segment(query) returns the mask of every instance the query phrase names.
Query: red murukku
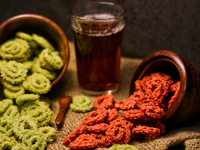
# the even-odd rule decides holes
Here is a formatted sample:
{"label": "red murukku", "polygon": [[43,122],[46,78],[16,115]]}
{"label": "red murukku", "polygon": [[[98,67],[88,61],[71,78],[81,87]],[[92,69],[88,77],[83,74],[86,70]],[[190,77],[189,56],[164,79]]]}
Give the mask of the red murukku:
{"label": "red murukku", "polygon": [[96,98],[93,104],[93,105],[96,109],[103,108],[107,108],[105,109],[109,108],[113,108],[114,106],[114,102],[115,104],[114,98],[112,94],[107,94],[100,96]]}
{"label": "red murukku", "polygon": [[94,111],[93,111],[90,113],[83,119],[82,124],[87,125],[92,125],[104,122],[106,120],[108,113],[105,108],[101,108],[103,109],[98,109]]}
{"label": "red murukku", "polygon": [[80,135],[84,133],[86,128],[85,127],[87,126],[83,125],[79,125],[81,126],[76,127],[64,140],[62,144],[65,145],[67,145],[75,139]]}
{"label": "red murukku", "polygon": [[144,104],[140,105],[140,111],[141,109],[144,113],[145,114],[150,117],[156,119],[162,119],[164,115],[164,113],[163,109],[156,105],[147,104]]}
{"label": "red murukku", "polygon": [[154,127],[160,129],[160,135],[163,135],[165,132],[165,128],[164,124],[161,123],[161,120],[152,120],[154,121],[146,122],[145,121],[145,125],[152,127]]}
{"label": "red murukku", "polygon": [[151,140],[156,138],[160,136],[160,129],[152,127],[149,127],[144,125],[141,125],[137,126],[138,127],[132,129],[132,136],[135,140],[136,139],[140,138],[144,136],[145,138],[145,140]]}
{"label": "red murukku", "polygon": [[131,138],[131,130],[129,126],[128,125],[121,122],[116,122],[118,123],[114,123],[110,124],[110,125],[105,134],[106,134],[106,141],[107,141],[109,145],[120,144],[128,144],[130,142]]}
{"label": "red murukku", "polygon": [[170,88],[170,92],[174,93],[174,95],[173,95],[168,103],[168,109],[169,109],[177,98],[180,90],[180,81],[176,82],[176,83],[171,85]]}
{"label": "red murukku", "polygon": [[151,72],[150,77],[162,77],[166,82],[167,80],[168,84],[172,84],[173,82],[174,81],[170,78],[172,77],[164,73],[158,72],[154,72],[156,73],[152,73]]}
{"label": "red murukku", "polygon": [[170,85],[169,85],[167,81],[166,81],[161,77],[153,77],[152,79],[146,82],[147,89],[146,87],[145,92],[145,97],[146,97],[148,101],[152,102],[157,105],[159,105],[164,99],[165,98],[168,96],[169,90]]}
{"label": "red murukku", "polygon": [[82,134],[79,136],[73,141],[68,145],[71,149],[77,149],[81,150],[79,149],[85,150],[97,148],[97,144],[96,139],[95,137],[89,134]]}
{"label": "red murukku", "polygon": [[145,121],[149,121],[153,119],[144,114],[144,112],[138,109],[132,109],[130,110],[124,111],[123,114],[124,117],[131,120]]}
{"label": "red murukku", "polygon": [[118,123],[121,123],[127,125],[131,130],[133,127],[133,123],[129,120],[123,117],[119,117],[114,120],[110,122],[110,125]]}
{"label": "red murukku", "polygon": [[119,111],[117,109],[113,108],[112,109],[108,109],[106,110],[108,113],[107,117],[105,122],[109,123],[110,122],[117,118],[119,114]]}
{"label": "red murukku", "polygon": [[105,123],[99,123],[101,124],[97,124],[90,126],[86,126],[86,131],[90,132],[99,133],[106,133],[104,132],[108,129],[109,125]]}
{"label": "red murukku", "polygon": [[98,134],[100,133],[91,133],[92,136],[96,138],[97,146],[98,147],[102,148],[107,147],[109,146],[107,142],[106,143],[106,138],[105,134],[100,134],[102,133]]}
{"label": "red murukku", "polygon": [[149,76],[145,76],[141,79],[143,80],[136,80],[135,83],[135,87],[137,91],[143,91],[144,92],[147,87],[146,86],[146,82],[150,80],[152,78]]}
{"label": "red murukku", "polygon": [[118,110],[125,110],[134,109],[136,106],[136,101],[134,100],[128,100],[128,99],[125,101],[119,101],[115,103],[115,108]]}

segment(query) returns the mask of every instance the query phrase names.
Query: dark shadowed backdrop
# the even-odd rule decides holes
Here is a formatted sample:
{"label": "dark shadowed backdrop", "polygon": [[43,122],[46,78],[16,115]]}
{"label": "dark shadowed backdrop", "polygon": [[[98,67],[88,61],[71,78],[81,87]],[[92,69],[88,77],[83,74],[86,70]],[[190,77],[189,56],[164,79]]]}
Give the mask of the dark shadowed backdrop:
{"label": "dark shadowed backdrop", "polygon": [[[126,11],[125,18],[126,24],[125,28],[122,55],[127,57],[140,58],[145,58],[150,54],[158,50],[170,50],[187,59],[200,69],[199,57],[200,57],[200,0],[106,0],[111,1],[121,5]],[[72,34],[70,18],[70,9],[76,4],[84,1],[85,2],[90,0],[17,0],[0,0],[0,23],[15,15],[26,13],[33,13],[42,15],[52,20],[60,26],[66,34],[68,38],[68,40],[72,41]]]}

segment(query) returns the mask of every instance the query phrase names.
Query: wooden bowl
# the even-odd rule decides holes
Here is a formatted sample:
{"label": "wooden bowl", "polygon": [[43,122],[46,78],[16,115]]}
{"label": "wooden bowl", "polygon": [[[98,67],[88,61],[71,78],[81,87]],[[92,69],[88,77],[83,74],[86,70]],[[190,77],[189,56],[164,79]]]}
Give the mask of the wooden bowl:
{"label": "wooden bowl", "polygon": [[36,33],[44,37],[49,40],[49,42],[53,45],[56,50],[58,50],[63,61],[64,65],[61,70],[60,69],[57,73],[57,77],[51,83],[52,87],[53,86],[61,79],[65,72],[67,68],[69,62],[70,52],[67,38],[63,31],[56,23],[49,19],[43,16],[35,14],[22,14],[10,18],[2,23],[0,26],[0,44],[1,44],[9,39],[10,39],[14,38],[17,31],[21,31],[32,34],[32,33]]}
{"label": "wooden bowl", "polygon": [[161,50],[163,51],[158,51],[146,57],[136,70],[133,76],[130,87],[130,95],[134,93],[135,89],[135,82],[136,80],[140,80],[145,76],[150,74],[154,72],[162,72],[167,74],[170,75],[174,82],[179,81],[181,81],[181,84],[180,91],[176,100],[171,107],[171,108],[166,111],[163,120],[163,124],[164,122],[166,126],[173,126],[190,123],[199,117],[200,113],[200,71],[194,65],[184,58],[182,58],[177,55],[173,52],[165,50]]}

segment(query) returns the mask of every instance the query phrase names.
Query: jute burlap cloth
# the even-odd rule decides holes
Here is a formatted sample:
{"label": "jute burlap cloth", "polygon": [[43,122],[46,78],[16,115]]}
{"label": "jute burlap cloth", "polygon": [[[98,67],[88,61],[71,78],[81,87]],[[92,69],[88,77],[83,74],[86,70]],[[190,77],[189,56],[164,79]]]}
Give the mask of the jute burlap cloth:
{"label": "jute burlap cloth", "polygon": [[[74,47],[72,42],[70,42],[70,61],[66,72],[64,76],[58,84],[53,87],[48,96],[52,99],[52,106],[53,114],[51,124],[56,130],[56,137],[55,141],[47,146],[47,150],[71,150],[66,146],[61,144],[65,138],[73,129],[81,124],[83,119],[89,113],[78,113],[74,112],[69,109],[68,110],[65,117],[64,124],[62,128],[58,128],[55,123],[55,120],[59,110],[59,103],[58,101],[60,97],[65,96],[69,96],[82,95],[78,88],[78,85],[76,73],[76,67]],[[132,141],[129,143],[136,146],[140,150],[173,150],[171,149],[180,150],[184,149],[187,150],[196,150],[200,149],[200,123],[197,123],[182,127],[170,129],[166,129],[166,133],[161,137],[155,140],[149,141]],[[118,91],[114,95],[115,100],[126,100],[129,96],[129,88],[131,80],[135,70],[142,60],[140,59],[134,59],[121,57],[121,61],[120,84],[119,82],[120,87]],[[105,150],[109,148],[97,148],[97,150]],[[93,101],[96,97],[87,96]]]}

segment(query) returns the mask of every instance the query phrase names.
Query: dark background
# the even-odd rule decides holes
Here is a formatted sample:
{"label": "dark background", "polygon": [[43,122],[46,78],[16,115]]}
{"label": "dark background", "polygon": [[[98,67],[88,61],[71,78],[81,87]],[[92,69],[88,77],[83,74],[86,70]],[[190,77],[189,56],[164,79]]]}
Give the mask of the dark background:
{"label": "dark background", "polygon": [[[200,0],[106,0],[111,1],[121,5],[126,11],[125,18],[126,24],[125,28],[122,55],[127,57],[140,58],[145,58],[150,54],[158,50],[170,50],[187,59],[200,69],[199,57],[200,57]],[[72,41],[72,34],[70,16],[70,9],[77,3],[89,1],[90,0],[0,0],[0,23],[15,15],[26,13],[33,13],[42,15],[52,20],[60,26],[67,35],[68,40]]]}

